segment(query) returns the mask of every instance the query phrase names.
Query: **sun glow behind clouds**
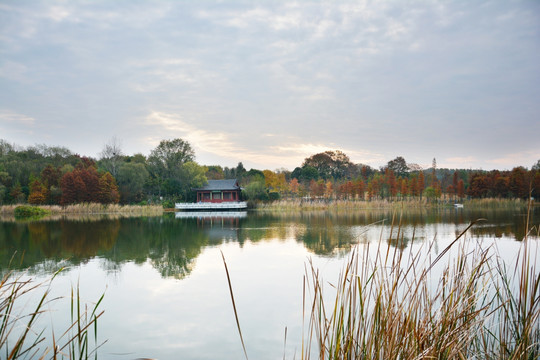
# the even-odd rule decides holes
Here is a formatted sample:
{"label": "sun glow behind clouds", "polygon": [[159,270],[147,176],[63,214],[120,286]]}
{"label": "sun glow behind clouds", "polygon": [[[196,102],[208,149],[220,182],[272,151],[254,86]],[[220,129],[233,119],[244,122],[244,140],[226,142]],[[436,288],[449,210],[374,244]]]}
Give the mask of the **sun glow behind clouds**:
{"label": "sun glow behind clouds", "polygon": [[296,167],[301,165],[304,159],[314,154],[331,150],[339,150],[350,156],[351,160],[356,163],[373,164],[384,160],[383,155],[362,151],[341,148],[335,144],[311,143],[303,143],[298,139],[290,137],[285,138],[271,134],[262,134],[258,135],[261,139],[271,137],[275,145],[264,146],[257,151],[240,146],[236,134],[225,132],[214,132],[199,128],[191,123],[196,123],[195,119],[190,119],[189,123],[183,116],[178,114],[153,111],[145,118],[145,125],[151,128],[152,135],[146,138],[146,142],[152,146],[157,146],[161,139],[179,137],[189,141],[199,155],[198,162],[207,165],[211,164],[207,158],[220,159],[220,163],[235,164],[240,161],[249,167],[274,169],[284,167],[292,170]]}

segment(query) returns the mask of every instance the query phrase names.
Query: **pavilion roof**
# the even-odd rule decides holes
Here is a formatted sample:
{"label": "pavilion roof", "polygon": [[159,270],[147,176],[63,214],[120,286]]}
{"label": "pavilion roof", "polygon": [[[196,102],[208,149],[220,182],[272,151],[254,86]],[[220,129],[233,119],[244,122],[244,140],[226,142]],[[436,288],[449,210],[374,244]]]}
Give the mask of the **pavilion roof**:
{"label": "pavilion roof", "polygon": [[200,188],[197,188],[193,190],[200,191],[209,191],[232,190],[239,190],[241,189],[236,179],[227,179],[225,180],[208,180],[208,184]]}

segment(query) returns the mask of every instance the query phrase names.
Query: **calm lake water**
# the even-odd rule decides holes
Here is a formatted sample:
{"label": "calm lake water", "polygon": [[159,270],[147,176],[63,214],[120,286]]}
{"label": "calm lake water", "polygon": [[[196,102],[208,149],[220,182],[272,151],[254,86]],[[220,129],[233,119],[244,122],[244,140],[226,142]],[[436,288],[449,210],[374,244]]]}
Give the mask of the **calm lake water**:
{"label": "calm lake water", "polygon": [[[527,217],[525,211],[447,209],[439,210],[408,212],[396,218],[392,227],[392,212],[362,211],[347,213],[310,212],[285,214],[235,213],[208,214],[200,213],[168,214],[162,217],[61,219],[24,222],[0,221],[0,250],[2,273],[10,268],[24,276],[46,281],[57,269],[66,268],[51,282],[52,296],[69,296],[72,287],[80,284],[81,299],[89,303],[96,301],[104,292],[105,296],[100,308],[106,312],[98,321],[100,341],[108,340],[99,350],[99,359],[133,359],[146,357],[160,359],[239,359],[244,357],[237,330],[221,253],[225,256],[231,277],[237,307],[248,355],[254,359],[300,358],[302,326],[302,286],[306,268],[311,260],[328,282],[335,280],[352,248],[382,241],[392,251],[409,252],[433,242],[432,255],[437,256],[471,221],[481,218],[487,219],[470,229],[462,241],[472,243],[495,244],[505,259],[511,262],[521,248]],[[69,299],[61,299],[50,304],[40,323],[48,331],[64,329],[69,322]],[[531,226],[540,224],[540,208],[532,212]],[[398,222],[402,223],[400,240],[395,240]],[[538,236],[532,236],[533,242],[538,242]]]}

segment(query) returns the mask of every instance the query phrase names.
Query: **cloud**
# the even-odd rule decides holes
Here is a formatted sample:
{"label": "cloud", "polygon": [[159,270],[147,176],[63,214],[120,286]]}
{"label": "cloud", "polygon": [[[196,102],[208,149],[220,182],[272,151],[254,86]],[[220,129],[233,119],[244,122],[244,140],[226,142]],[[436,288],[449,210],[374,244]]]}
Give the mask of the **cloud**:
{"label": "cloud", "polygon": [[520,165],[529,168],[537,162],[540,158],[540,151],[536,150],[530,150],[526,151],[512,153],[508,153],[501,157],[493,159],[489,159],[485,162],[492,165],[496,169],[510,169],[516,166]]}
{"label": "cloud", "polygon": [[31,117],[25,115],[12,112],[8,111],[0,111],[0,123],[10,123],[14,124],[21,125],[24,127],[30,127],[34,126],[35,122],[35,119]]}
{"label": "cloud", "polygon": [[474,156],[466,156],[464,157],[452,157],[444,159],[443,162],[439,167],[450,168],[469,168],[474,166],[472,165],[478,163],[478,158]]}
{"label": "cloud", "polygon": [[320,143],[316,144],[310,143],[298,143],[289,139],[287,144],[280,145],[271,147],[277,152],[283,154],[287,154],[288,157],[293,157],[295,160],[296,166],[300,166],[304,159],[312,155],[323,152],[339,150],[348,155],[353,163],[374,164],[384,160],[384,156],[367,150],[351,149],[343,148],[336,144],[326,144]]}
{"label": "cloud", "polygon": [[[126,144],[149,145],[169,136],[188,137],[203,157],[215,154],[212,160],[247,161],[258,167],[298,166],[304,158],[322,150],[341,149],[355,161],[377,166],[389,160],[382,155],[398,154],[421,164],[435,156],[457,166],[501,166],[512,161],[527,165],[538,152],[526,153],[528,147],[536,149],[540,109],[537,99],[540,75],[536,60],[540,51],[539,3],[490,1],[478,3],[440,2],[394,2],[365,0],[268,2],[223,1],[185,2],[68,2],[61,0],[0,3],[0,109],[5,109],[0,120],[5,134],[34,130],[33,136],[18,136],[28,142],[41,142],[34,128],[50,129],[56,124],[63,124],[62,132],[50,131],[54,142],[77,141],[81,128],[85,128],[86,149],[102,147],[103,126],[126,133]],[[133,119],[143,119],[146,127],[133,127]],[[21,114],[32,114],[37,120]]]}
{"label": "cloud", "polygon": [[230,134],[223,132],[212,132],[207,130],[201,129],[189,124],[181,115],[154,111],[149,114],[145,120],[146,125],[156,128],[158,133],[176,137],[181,137],[188,141],[198,149],[225,157],[237,156],[243,150],[234,144],[230,139]]}
{"label": "cloud", "polygon": [[198,122],[193,119],[188,120],[177,114],[153,111],[146,117],[145,124],[153,129],[155,136],[147,136],[146,141],[153,146],[156,146],[166,133],[166,138],[177,137],[185,139],[199,152],[211,154],[230,161],[240,161],[267,168],[293,167],[300,166],[305,158],[318,153],[330,150],[340,150],[347,154],[354,163],[374,164],[383,160],[383,155],[364,150],[340,148],[337,144],[309,143],[302,143],[296,138],[273,134],[263,133],[256,136],[255,142],[260,143],[256,150],[242,145],[242,140],[236,133],[211,131],[191,125]]}

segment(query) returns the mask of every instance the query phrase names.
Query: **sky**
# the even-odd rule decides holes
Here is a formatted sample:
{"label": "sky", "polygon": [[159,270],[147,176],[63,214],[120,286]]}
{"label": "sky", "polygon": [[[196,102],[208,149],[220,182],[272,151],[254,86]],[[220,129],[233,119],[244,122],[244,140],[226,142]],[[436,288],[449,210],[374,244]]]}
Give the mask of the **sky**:
{"label": "sky", "polygon": [[465,1],[405,0],[370,1],[231,1],[47,0],[0,0],[0,138],[24,147],[39,144],[62,146],[82,155],[98,157],[105,144],[116,137],[125,154],[147,154],[163,140],[181,138],[192,144],[199,164],[235,167],[241,161],[246,168],[292,170],[308,156],[327,150],[342,150],[353,162],[378,167],[399,156],[428,169],[434,157],[439,168],[492,169],[506,170],[518,166],[532,167],[540,157],[540,0]]}

